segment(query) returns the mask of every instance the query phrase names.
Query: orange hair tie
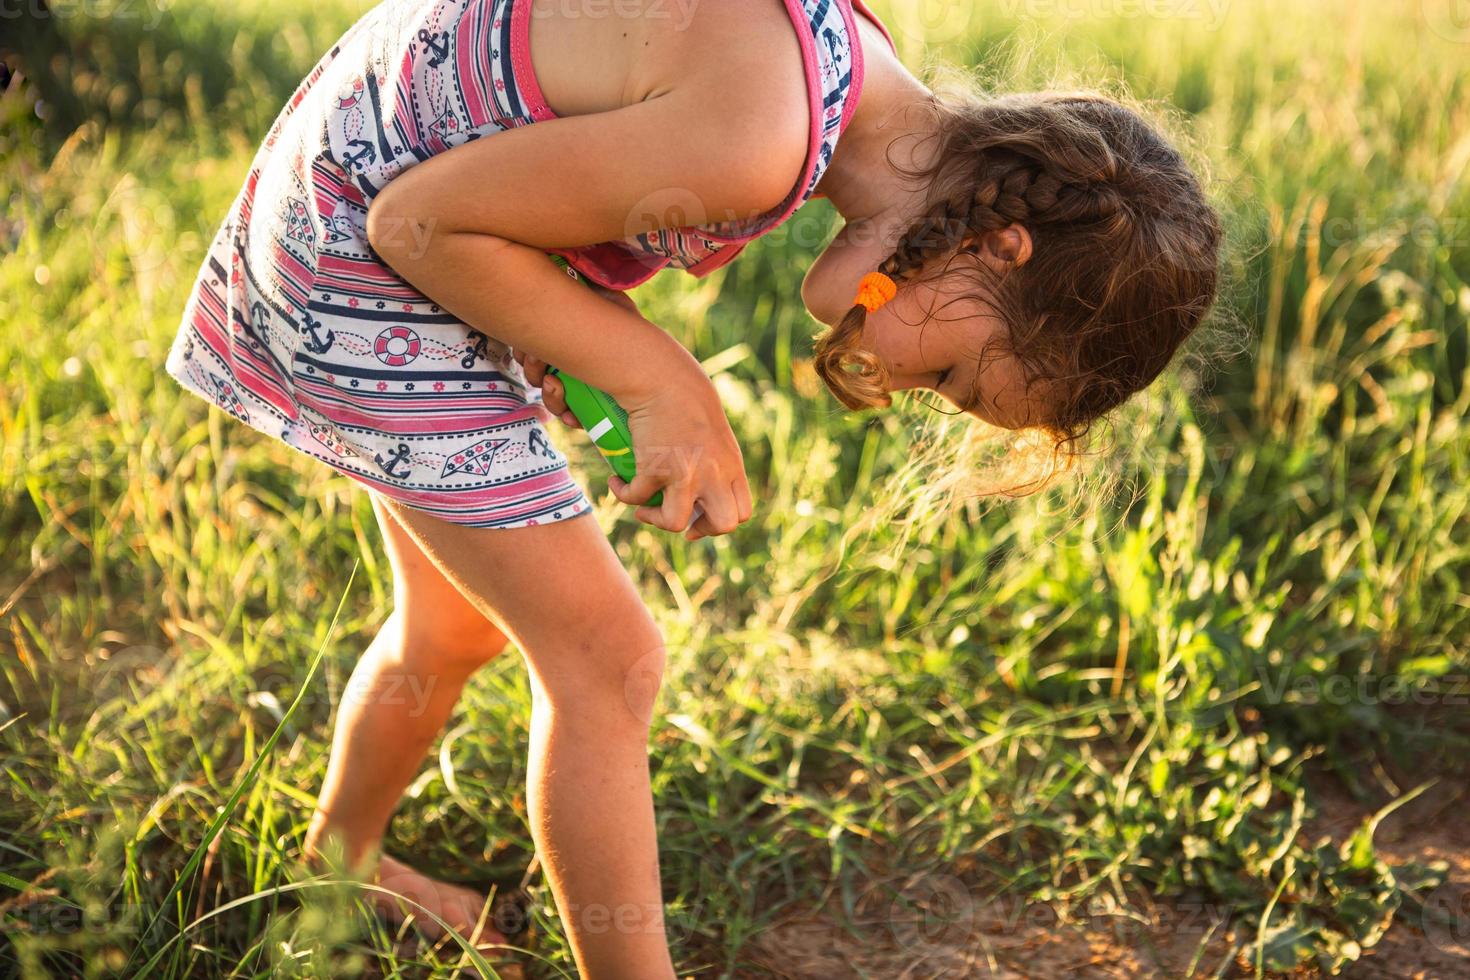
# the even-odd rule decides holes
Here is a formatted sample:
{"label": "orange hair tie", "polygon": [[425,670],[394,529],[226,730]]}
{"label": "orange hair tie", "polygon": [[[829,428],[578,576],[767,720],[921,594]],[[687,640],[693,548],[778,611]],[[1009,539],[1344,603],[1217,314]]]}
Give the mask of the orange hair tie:
{"label": "orange hair tie", "polygon": [[854,304],[864,306],[869,313],[874,312],[893,299],[897,291],[897,286],[893,279],[879,271],[865,273],[860,282]]}

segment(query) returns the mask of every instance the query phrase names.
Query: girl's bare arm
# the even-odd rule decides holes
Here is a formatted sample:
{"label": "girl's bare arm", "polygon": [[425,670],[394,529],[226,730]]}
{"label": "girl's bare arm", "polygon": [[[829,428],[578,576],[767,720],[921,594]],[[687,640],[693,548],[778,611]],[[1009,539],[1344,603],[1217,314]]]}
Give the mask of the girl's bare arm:
{"label": "girl's bare arm", "polygon": [[[704,510],[690,534],[724,534],[749,518],[752,504],[740,452],[712,386],[695,359],[672,338],[636,313],[573,282],[545,256],[545,248],[595,244],[668,223],[686,225],[757,215],[777,206],[795,183],[805,156],[809,119],[804,103],[793,113],[780,92],[762,93],[760,80],[730,93],[730,86],[694,84],[609,112],[549,120],[471,142],[423,162],[387,185],[375,198],[368,216],[369,239],[380,256],[414,286],[466,323],[612,394],[629,411],[639,475],[630,485],[610,484],[623,502],[638,505],[662,488],[663,504],[637,510],[638,519],[675,532],[688,529],[696,501]],[[643,211],[667,194],[687,203],[681,211],[654,211],[645,225]]]}
{"label": "girl's bare arm", "polygon": [[[474,141],[421,163],[387,185],[373,201],[368,218],[368,235],[376,252],[406,280],[457,317],[516,348],[562,368],[630,404],[646,400],[651,388],[698,369],[697,363],[672,338],[634,312],[607,301],[570,280],[545,257],[544,249],[600,243],[669,223],[690,224],[760,214],[780,203],[796,180],[804,155],[808,118],[785,113],[773,123],[770,100],[752,98],[743,86],[740,100],[721,94],[716,87],[690,87],[605,113],[548,120]],[[685,208],[662,215],[648,204],[661,198],[687,202]]]}

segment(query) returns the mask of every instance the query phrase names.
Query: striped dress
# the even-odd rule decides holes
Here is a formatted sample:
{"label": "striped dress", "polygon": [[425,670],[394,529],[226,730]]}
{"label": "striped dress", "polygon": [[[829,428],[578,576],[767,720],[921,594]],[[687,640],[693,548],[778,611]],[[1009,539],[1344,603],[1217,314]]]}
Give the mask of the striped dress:
{"label": "striped dress", "polygon": [[[518,527],[569,518],[586,511],[590,503],[542,426],[549,416],[504,344],[445,312],[380,261],[367,242],[365,215],[379,189],[419,162],[465,142],[555,117],[542,95],[529,60],[530,0],[386,0],[353,25],[312,70],[274,122],[202,263],[165,368],[180,384],[240,420],[405,505],[469,526]],[[862,61],[852,7],[872,18],[859,0],[784,0],[803,50],[811,107],[810,145],[803,174],[781,207],[749,219],[662,228],[583,248],[557,250],[578,272],[611,289],[629,289],[670,265],[701,276],[727,263],[751,240],[783,223],[813,192],[862,91]]]}

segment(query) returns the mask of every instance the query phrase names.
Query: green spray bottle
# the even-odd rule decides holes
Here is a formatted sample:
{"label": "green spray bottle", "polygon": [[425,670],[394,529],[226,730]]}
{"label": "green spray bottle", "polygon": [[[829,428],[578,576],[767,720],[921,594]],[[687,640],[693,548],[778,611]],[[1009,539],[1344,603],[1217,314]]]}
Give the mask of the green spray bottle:
{"label": "green spray bottle", "polygon": [[[617,476],[630,484],[637,472],[627,413],[608,393],[593,387],[555,367],[549,367],[548,372],[558,377],[563,384],[567,406]],[[550,258],[574,279],[592,287],[563,257],[551,253]],[[663,494],[660,490],[649,498],[645,505],[655,507],[662,504]]]}

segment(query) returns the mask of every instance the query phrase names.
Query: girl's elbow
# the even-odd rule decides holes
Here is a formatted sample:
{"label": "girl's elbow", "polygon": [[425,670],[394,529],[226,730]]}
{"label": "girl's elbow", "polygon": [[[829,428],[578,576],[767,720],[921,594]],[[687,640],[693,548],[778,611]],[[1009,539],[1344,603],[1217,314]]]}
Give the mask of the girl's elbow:
{"label": "girl's elbow", "polygon": [[369,244],[378,256],[402,274],[405,267],[424,264],[429,258],[442,259],[453,257],[459,249],[471,248],[475,259],[482,262],[513,242],[475,227],[445,206],[441,208],[425,193],[398,179],[379,192],[369,206],[366,221],[366,234]]}
{"label": "girl's elbow", "polygon": [[392,265],[403,260],[422,259],[432,246],[438,223],[434,217],[425,210],[422,200],[415,201],[411,195],[405,193],[401,179],[389,184],[380,191],[369,205],[366,221],[366,233],[368,242],[377,254]]}

